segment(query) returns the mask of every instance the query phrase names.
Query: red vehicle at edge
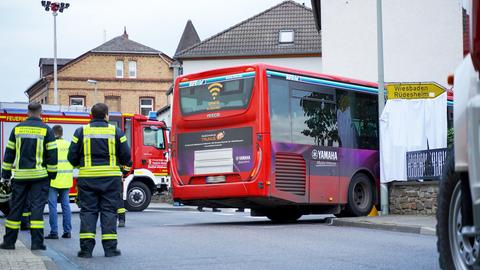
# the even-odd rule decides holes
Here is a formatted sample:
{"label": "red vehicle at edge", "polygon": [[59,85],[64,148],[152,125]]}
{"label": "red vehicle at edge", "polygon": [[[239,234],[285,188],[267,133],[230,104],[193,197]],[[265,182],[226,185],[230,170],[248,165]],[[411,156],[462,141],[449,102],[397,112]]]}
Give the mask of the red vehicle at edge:
{"label": "red vehicle at edge", "polygon": [[171,171],[174,200],[190,205],[213,207],[252,208],[252,215],[265,215],[274,221],[296,221],[301,215],[313,213],[329,213],[356,216],[368,214],[374,205],[379,203],[379,174],[377,85],[373,83],[262,64],[254,64],[185,75],[176,79],[174,93],[171,136],[172,144]]}

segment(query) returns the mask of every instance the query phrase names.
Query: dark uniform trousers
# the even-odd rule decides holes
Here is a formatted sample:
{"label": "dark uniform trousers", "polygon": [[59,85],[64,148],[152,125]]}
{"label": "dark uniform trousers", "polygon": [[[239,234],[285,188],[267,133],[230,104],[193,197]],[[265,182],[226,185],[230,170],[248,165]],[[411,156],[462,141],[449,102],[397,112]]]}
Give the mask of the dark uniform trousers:
{"label": "dark uniform trousers", "polygon": [[82,178],[78,178],[77,185],[79,191],[78,196],[81,209],[80,212],[80,244],[81,250],[87,251],[91,253],[94,249],[95,243],[96,226],[99,213],[100,213],[102,236],[102,244],[105,251],[110,250],[116,250],[117,246],[117,214],[118,202],[121,198],[118,182],[121,181],[121,176],[115,177]]}
{"label": "dark uniform trousers", "polygon": [[47,178],[42,179],[26,180],[17,181],[13,178],[12,183],[12,196],[10,202],[11,211],[7,217],[6,224],[6,232],[4,238],[4,243],[8,245],[14,245],[17,239],[20,227],[21,220],[28,198],[30,201],[31,213],[30,220],[31,240],[32,246],[36,246],[43,245],[44,239],[44,230],[43,211],[48,199],[48,193],[50,184],[50,180]]}

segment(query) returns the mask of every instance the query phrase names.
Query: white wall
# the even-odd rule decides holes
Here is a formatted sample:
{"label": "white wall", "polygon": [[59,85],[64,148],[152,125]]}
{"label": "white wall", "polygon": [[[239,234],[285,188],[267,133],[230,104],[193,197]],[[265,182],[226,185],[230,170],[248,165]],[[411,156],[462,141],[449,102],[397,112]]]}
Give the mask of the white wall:
{"label": "white wall", "polygon": [[[448,74],[452,73],[463,57],[462,16],[459,0],[383,0],[383,17],[385,78],[385,82],[428,81],[434,81],[447,87],[446,81]],[[323,67],[324,73],[338,75],[371,81],[377,81],[377,45],[376,22],[376,0],[322,0],[322,45]]]}
{"label": "white wall", "polygon": [[240,59],[198,60],[187,60],[183,61],[183,74],[194,73],[211,69],[236,66],[239,65],[259,63],[265,63],[285,67],[317,72],[322,72],[322,57],[298,57],[296,58],[256,58]]}
{"label": "white wall", "polygon": [[168,128],[172,127],[171,126],[171,107],[169,110],[165,111],[157,116],[157,120],[162,121],[164,121],[167,125]]}

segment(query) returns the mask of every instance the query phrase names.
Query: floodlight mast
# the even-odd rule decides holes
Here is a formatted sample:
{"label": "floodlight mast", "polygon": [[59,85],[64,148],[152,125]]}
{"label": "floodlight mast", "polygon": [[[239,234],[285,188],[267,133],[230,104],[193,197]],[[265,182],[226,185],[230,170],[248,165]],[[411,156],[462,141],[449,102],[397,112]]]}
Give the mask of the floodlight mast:
{"label": "floodlight mast", "polygon": [[54,19],[54,104],[57,105],[58,103],[58,92],[57,71],[57,46],[56,25],[56,17],[58,14],[58,12],[62,13],[65,9],[69,8],[70,4],[68,3],[61,2],[41,1],[42,8],[43,6],[46,12],[47,12],[51,11]]}

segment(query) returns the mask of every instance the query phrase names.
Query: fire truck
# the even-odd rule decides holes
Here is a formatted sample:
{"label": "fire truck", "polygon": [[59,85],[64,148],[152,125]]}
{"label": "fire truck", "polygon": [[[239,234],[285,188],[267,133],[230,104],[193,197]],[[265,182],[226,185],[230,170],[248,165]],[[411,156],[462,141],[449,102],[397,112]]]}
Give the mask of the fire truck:
{"label": "fire truck", "polygon": [[[167,134],[167,128],[165,123],[156,119],[155,112],[148,117],[137,114],[124,114],[116,112],[109,112],[109,123],[114,125],[124,131],[131,149],[133,165],[129,173],[124,176],[123,183],[123,198],[125,202],[125,208],[130,211],[142,211],[150,204],[152,195],[168,190],[170,185]],[[42,119],[49,126],[59,125],[63,127],[64,139],[70,141],[76,129],[90,122],[90,116],[85,107],[44,105]],[[0,146],[1,152],[0,156],[2,161],[5,150],[6,143],[13,128],[27,117],[27,103],[12,103],[0,102]],[[70,192],[71,201],[76,199],[77,191],[75,183]],[[74,179],[79,171],[74,169]]]}

